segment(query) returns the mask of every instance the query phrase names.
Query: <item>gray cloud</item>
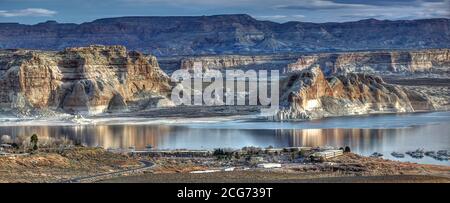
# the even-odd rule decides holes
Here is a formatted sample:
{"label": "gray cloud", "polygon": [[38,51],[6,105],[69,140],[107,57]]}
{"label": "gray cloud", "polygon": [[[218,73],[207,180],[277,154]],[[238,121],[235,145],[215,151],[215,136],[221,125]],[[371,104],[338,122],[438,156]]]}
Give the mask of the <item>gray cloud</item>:
{"label": "gray cloud", "polygon": [[365,4],[359,3],[342,3],[336,2],[329,0],[303,0],[305,1],[300,1],[294,4],[283,5],[279,5],[275,8],[281,9],[302,10],[325,10],[344,9],[355,9],[370,8],[374,6],[372,5]]}
{"label": "gray cloud", "polygon": [[[35,23],[43,20],[34,16],[56,16],[51,18],[63,22],[75,22],[80,23],[100,18],[121,16],[138,15],[209,15],[245,13],[262,20],[269,20],[278,22],[297,21],[320,22],[335,22],[352,21],[367,18],[388,19],[392,20],[401,19],[440,18],[450,18],[450,0],[112,0],[108,1],[76,0],[67,1],[53,0],[0,0],[0,22],[16,22]],[[53,9],[58,11],[57,16]],[[27,9],[15,10],[19,8]]]}
{"label": "gray cloud", "polygon": [[357,14],[351,14],[341,15],[340,17],[355,19],[355,18],[358,19],[375,18],[384,18],[388,17],[387,15],[375,14],[369,14],[359,13]]}
{"label": "gray cloud", "polygon": [[443,2],[446,0],[329,0],[336,3],[345,4],[362,4],[366,5],[383,6],[399,6],[404,5],[402,6],[409,5],[414,5],[419,4],[422,2]]}
{"label": "gray cloud", "polygon": [[56,14],[58,12],[50,10],[41,8],[25,8],[27,9],[13,10],[0,10],[0,17],[13,17],[32,16],[52,16]]}
{"label": "gray cloud", "polygon": [[364,0],[303,0],[295,3],[279,5],[274,7],[280,10],[296,10],[308,12],[324,13],[331,16],[337,16],[343,20],[355,20],[367,18],[390,19],[408,19],[429,18],[450,17],[450,0],[394,0],[390,1],[386,0],[376,0],[374,1]]}

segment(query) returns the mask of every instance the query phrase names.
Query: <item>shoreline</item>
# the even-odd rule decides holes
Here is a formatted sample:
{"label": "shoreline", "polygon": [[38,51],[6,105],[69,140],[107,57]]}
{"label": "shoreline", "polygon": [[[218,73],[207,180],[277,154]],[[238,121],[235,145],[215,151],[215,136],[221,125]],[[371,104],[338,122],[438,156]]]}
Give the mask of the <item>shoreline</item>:
{"label": "shoreline", "polygon": [[398,175],[376,176],[332,176],[326,177],[326,175],[314,177],[309,176],[303,177],[294,174],[271,172],[220,172],[213,174],[149,174],[124,176],[97,181],[100,183],[450,183],[450,178],[430,175]]}
{"label": "shoreline", "polygon": [[[298,158],[302,160],[300,151],[297,152],[293,149],[284,149],[281,153],[271,154],[261,153],[252,148],[247,148],[245,153],[227,158],[216,155],[184,157],[168,156],[129,155],[121,153],[112,153],[100,148],[76,147],[66,149],[62,151],[50,151],[43,149],[38,153],[12,158],[0,155],[0,182],[115,182],[176,182],[180,183],[199,182],[245,182],[260,183],[283,182],[312,182],[316,183],[325,182],[441,182],[450,183],[450,166],[408,163],[361,156],[351,153],[347,153],[330,158],[323,162],[297,161],[291,158],[294,152]],[[279,166],[269,164],[273,160],[278,160]]]}
{"label": "shoreline", "polygon": [[125,114],[103,114],[77,118],[79,115],[69,115],[55,119],[50,119],[53,117],[36,118],[0,117],[0,127],[19,126],[67,126],[100,125],[110,126],[115,125],[174,125],[219,123],[225,121],[263,122],[291,123],[323,121],[328,119],[349,118],[390,115],[407,115],[409,114],[414,115],[426,113],[439,113],[450,112],[450,110],[437,110],[433,111],[423,110],[424,111],[406,112],[376,112],[364,114],[338,115],[312,119],[294,120],[276,121],[265,119],[261,116],[257,114],[229,115],[227,116],[215,116],[195,117],[196,121],[191,117],[158,117],[156,118],[136,115],[134,116],[122,116]]}

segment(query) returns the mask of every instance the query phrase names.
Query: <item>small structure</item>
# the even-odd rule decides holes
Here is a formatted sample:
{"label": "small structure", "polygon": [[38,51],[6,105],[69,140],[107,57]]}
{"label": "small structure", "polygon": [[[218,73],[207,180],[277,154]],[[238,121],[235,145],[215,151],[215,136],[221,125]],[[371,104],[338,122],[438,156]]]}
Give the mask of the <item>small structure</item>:
{"label": "small structure", "polygon": [[145,147],[147,151],[151,151],[153,148],[154,147],[150,144],[147,144],[149,145],[145,145],[147,146]]}
{"label": "small structure", "polygon": [[284,151],[289,152],[296,152],[305,151],[309,151],[313,148],[311,147],[286,147],[285,146]]}
{"label": "small structure", "polygon": [[260,163],[262,164],[258,164],[257,167],[259,168],[263,168],[267,169],[272,168],[281,168],[281,164],[279,163]]}
{"label": "small structure", "polygon": [[132,156],[133,155],[138,155],[156,157],[207,157],[213,154],[212,153],[212,152],[208,150],[150,150],[146,151],[134,151],[130,152]]}
{"label": "small structure", "polygon": [[220,170],[214,169],[215,170],[210,170],[196,171],[191,171],[190,173],[194,174],[209,173],[220,172]]}
{"label": "small structure", "polygon": [[226,172],[233,171],[235,170],[235,167],[227,167],[229,168],[225,168],[222,170]]}
{"label": "small structure", "polygon": [[255,163],[259,163],[264,161],[264,157],[258,156],[252,156],[250,159],[250,161]]}
{"label": "small structure", "polygon": [[11,149],[12,147],[12,145],[8,144],[0,144],[0,151],[4,151],[8,149]]}
{"label": "small structure", "polygon": [[335,157],[342,155],[343,155],[343,150],[327,150],[320,152],[316,152],[311,155],[311,158],[314,160],[327,159]]}
{"label": "small structure", "polygon": [[0,144],[0,148],[1,147],[6,149],[7,148],[12,148],[12,145],[8,144]]}
{"label": "small structure", "polygon": [[265,152],[268,154],[275,154],[280,153],[284,150],[281,148],[269,148],[265,149]]}
{"label": "small structure", "polygon": [[275,154],[285,152],[293,152],[308,151],[312,150],[312,147],[286,147],[282,148],[266,148],[265,151],[268,154]]}

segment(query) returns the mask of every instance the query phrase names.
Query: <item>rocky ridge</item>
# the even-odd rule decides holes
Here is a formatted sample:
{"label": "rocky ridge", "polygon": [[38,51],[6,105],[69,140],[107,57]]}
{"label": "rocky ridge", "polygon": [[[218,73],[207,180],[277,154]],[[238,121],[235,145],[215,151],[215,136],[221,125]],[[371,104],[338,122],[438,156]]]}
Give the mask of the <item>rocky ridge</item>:
{"label": "rocky ridge", "polygon": [[178,60],[177,66],[173,61],[178,59],[172,59],[172,66],[176,66],[181,69],[193,69],[200,66],[203,70],[210,69],[222,70],[229,69],[278,69],[284,73],[298,71],[315,66],[320,66],[325,74],[328,75],[339,73],[348,73],[353,72],[368,73],[384,75],[389,74],[414,74],[423,73],[427,74],[431,73],[447,75],[450,71],[450,49],[415,49],[417,50],[389,51],[364,51],[323,53],[301,54],[302,53],[294,54],[252,55],[225,55],[184,57]]}
{"label": "rocky ridge", "polygon": [[450,43],[450,20],[445,18],[435,19],[405,20],[383,20],[369,19],[352,22],[336,23],[326,23],[292,22],[280,23],[257,20],[248,15],[242,14],[235,15],[191,16],[151,16],[107,18],[79,24],[50,21],[33,25],[27,25],[15,23],[0,23],[0,49],[15,48],[53,50],[61,50],[68,47],[86,46],[91,44],[122,45],[130,49],[158,56],[213,55],[220,54],[249,54],[338,51],[347,51],[385,49],[447,48]]}
{"label": "rocky ridge", "polygon": [[0,53],[0,104],[2,111],[13,111],[19,114],[31,114],[37,110],[45,110],[79,114],[93,114],[111,111],[122,111],[134,109],[150,108],[155,99],[159,100],[164,98],[170,90],[169,77],[161,70],[155,57],[147,56],[135,51],[128,52],[124,46],[93,46],[87,47],[69,48],[59,52],[50,52],[27,50],[5,50]]}
{"label": "rocky ridge", "polygon": [[274,116],[274,120],[283,120],[310,119],[334,116],[364,114],[383,112],[411,112],[435,109],[434,104],[428,99],[427,95],[395,85],[385,83],[380,77],[366,74],[356,73],[338,74],[327,78],[319,66],[314,66],[295,73],[291,73],[280,82],[280,89],[282,109]]}
{"label": "rocky ridge", "polygon": [[[169,77],[161,70],[155,57],[134,51],[128,51],[122,46],[108,46],[94,45],[89,47],[68,48],[60,52],[27,50],[0,50],[0,104],[2,112],[13,112],[20,115],[32,115],[44,112],[61,112],[73,114],[96,114],[106,112],[121,112],[149,114],[148,110],[157,107],[174,106],[168,98],[172,87]],[[304,64],[305,58],[300,58],[294,68],[283,76],[280,84],[281,92],[280,99],[283,109],[275,116],[275,120],[308,119],[332,116],[373,113],[378,112],[409,112],[427,110],[432,110],[446,103],[445,98],[438,95],[432,100],[422,91],[386,83],[378,76],[366,74],[364,70],[353,67],[358,66],[374,67],[374,72],[383,73],[375,71],[380,66],[390,66],[383,63],[365,52],[358,52],[348,56],[343,53],[337,64],[324,63],[327,67],[320,66],[324,60],[316,59]],[[198,66],[208,69],[263,67],[270,62],[277,69],[285,66],[298,56],[292,55],[260,56],[248,56],[228,55],[226,56],[195,57],[184,60],[183,67],[189,69]],[[414,52],[414,61],[396,63],[398,70],[407,72],[422,71],[447,71],[448,57],[448,49],[426,50]],[[185,106],[173,110],[176,115],[182,116],[186,113]],[[213,113],[210,108],[205,108],[206,116]],[[340,68],[344,63],[353,68]],[[337,71],[329,71],[331,66]],[[403,67],[406,62],[408,68]],[[224,106],[223,111],[228,111]],[[391,55],[395,52],[387,52]]]}

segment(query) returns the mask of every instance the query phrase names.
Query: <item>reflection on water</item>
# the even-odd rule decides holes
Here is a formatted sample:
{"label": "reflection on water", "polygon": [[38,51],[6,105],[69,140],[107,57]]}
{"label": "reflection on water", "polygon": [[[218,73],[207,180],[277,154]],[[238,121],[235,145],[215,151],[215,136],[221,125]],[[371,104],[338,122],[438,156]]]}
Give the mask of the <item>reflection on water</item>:
{"label": "reflection on water", "polygon": [[[161,149],[169,149],[182,148],[191,149],[240,148],[246,146],[256,146],[263,147],[272,146],[276,147],[295,146],[350,146],[352,151],[364,155],[369,155],[374,152],[379,152],[384,154],[386,158],[396,159],[389,154],[393,151],[404,152],[421,148],[428,150],[439,150],[443,149],[450,150],[450,112],[441,113],[411,114],[404,120],[411,120],[411,122],[404,122],[405,125],[392,128],[351,128],[358,125],[360,119],[348,118],[335,118],[331,121],[319,121],[322,125],[327,124],[326,128],[306,129],[297,128],[292,126],[307,126],[308,122],[294,123],[262,122],[237,122],[213,124],[173,125],[96,125],[74,126],[14,126],[0,127],[0,135],[10,135],[16,139],[21,136],[28,136],[34,133],[39,135],[40,140],[69,140],[75,143],[80,143],[90,146],[100,146],[106,148],[126,148],[134,145],[138,149],[143,149],[148,145]],[[389,121],[403,115],[385,115],[387,116],[365,117],[365,122],[369,124],[371,120],[378,126],[383,119]],[[398,160],[426,163],[450,165],[448,161],[437,161],[428,157],[419,160],[408,157]],[[346,127],[328,125],[327,122],[333,122],[346,123]],[[421,125],[417,125],[417,118],[426,116],[427,120]],[[314,121],[312,126],[317,125],[318,121]]]}

